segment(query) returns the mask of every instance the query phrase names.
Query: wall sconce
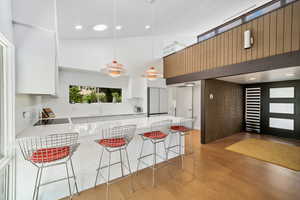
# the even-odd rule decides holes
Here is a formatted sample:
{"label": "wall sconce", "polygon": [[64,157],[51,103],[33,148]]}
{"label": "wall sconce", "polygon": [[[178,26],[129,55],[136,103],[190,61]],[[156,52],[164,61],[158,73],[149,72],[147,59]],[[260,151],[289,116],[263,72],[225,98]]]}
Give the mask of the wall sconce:
{"label": "wall sconce", "polygon": [[246,30],[244,33],[244,48],[246,49],[251,48],[254,42],[254,40],[251,33],[251,30]]}

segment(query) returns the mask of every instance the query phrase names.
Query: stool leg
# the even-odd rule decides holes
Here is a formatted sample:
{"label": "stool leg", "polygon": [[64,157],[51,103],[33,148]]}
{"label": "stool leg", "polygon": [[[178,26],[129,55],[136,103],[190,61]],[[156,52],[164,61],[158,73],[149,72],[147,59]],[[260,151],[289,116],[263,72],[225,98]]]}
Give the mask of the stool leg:
{"label": "stool leg", "polygon": [[145,142],[143,138],[142,137],[143,140],[141,149],[138,160],[137,169],[137,175],[138,173],[140,164],[141,160],[140,162],[142,155],[143,151],[144,143]]}
{"label": "stool leg", "polygon": [[153,157],[153,166],[152,179],[153,187],[155,187],[155,177],[156,163],[156,144],[157,143],[153,142],[153,152],[154,150]]}
{"label": "stool leg", "polygon": [[191,132],[188,133],[189,135],[190,149],[190,153],[193,153],[193,145],[192,136]]}
{"label": "stool leg", "polygon": [[39,190],[42,176],[43,169],[43,165],[40,169],[40,173],[37,187],[36,196],[36,200],[38,200]]}
{"label": "stool leg", "polygon": [[109,200],[110,195],[109,191],[109,187],[110,175],[111,159],[111,152],[109,152],[109,160],[108,167],[107,182],[106,195],[106,199]]}
{"label": "stool leg", "polygon": [[37,191],[38,181],[40,173],[40,168],[38,168],[38,169],[35,182],[34,191],[33,196],[33,200],[35,200],[36,193]]}
{"label": "stool leg", "polygon": [[120,156],[120,160],[121,164],[120,162],[121,166],[121,169],[122,177],[124,177],[124,175],[123,162],[121,149],[120,147],[119,152]]}
{"label": "stool leg", "polygon": [[181,132],[178,133],[179,139],[179,153],[181,160],[181,167],[183,167],[183,162],[182,147],[182,141]]}
{"label": "stool leg", "polygon": [[66,161],[65,165],[67,176],[68,185],[69,189],[70,197],[69,197],[71,200],[72,194],[70,182],[70,178],[69,174],[68,165]]}
{"label": "stool leg", "polygon": [[96,187],[97,181],[101,166],[102,159],[104,151],[104,148],[102,148],[102,152],[101,153],[98,167],[97,172],[96,178],[95,182],[94,187]]}
{"label": "stool leg", "polygon": [[129,158],[127,148],[126,146],[125,150],[127,161],[128,169],[130,174],[131,182],[131,189],[134,193],[133,180],[132,171],[131,170]]}
{"label": "stool leg", "polygon": [[166,161],[168,161],[168,149],[166,145],[166,141],[164,139],[164,143],[163,141],[165,150],[166,156]]}
{"label": "stool leg", "polygon": [[79,195],[78,187],[76,178],[73,166],[72,158],[70,158],[71,169],[73,174],[75,185],[75,187],[77,195]]}

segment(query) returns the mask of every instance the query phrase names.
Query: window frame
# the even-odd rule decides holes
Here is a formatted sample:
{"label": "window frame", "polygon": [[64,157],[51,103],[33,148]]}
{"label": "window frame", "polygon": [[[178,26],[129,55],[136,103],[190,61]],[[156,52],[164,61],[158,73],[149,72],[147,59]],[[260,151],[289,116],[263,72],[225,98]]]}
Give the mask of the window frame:
{"label": "window frame", "polygon": [[2,104],[3,110],[1,126],[3,137],[3,157],[0,158],[0,171],[5,170],[8,182],[5,183],[7,188],[6,190],[9,200],[15,199],[15,158],[14,160],[15,152],[15,91],[15,63],[14,59],[15,55],[15,49],[13,44],[0,32],[0,45],[4,47],[3,50],[3,68],[1,69],[2,73],[0,74],[2,81],[2,89],[1,93],[2,99],[0,104]]}

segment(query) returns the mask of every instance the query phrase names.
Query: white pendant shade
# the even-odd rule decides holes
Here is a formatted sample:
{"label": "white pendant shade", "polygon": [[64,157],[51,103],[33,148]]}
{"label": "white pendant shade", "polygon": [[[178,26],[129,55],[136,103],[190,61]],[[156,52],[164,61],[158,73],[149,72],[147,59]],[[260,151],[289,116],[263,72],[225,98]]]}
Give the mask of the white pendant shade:
{"label": "white pendant shade", "polygon": [[144,75],[142,76],[148,79],[149,80],[155,80],[162,77],[162,75],[154,68],[156,67],[149,67],[148,71],[147,69]]}
{"label": "white pendant shade", "polygon": [[124,74],[125,74],[126,70],[125,70],[123,65],[114,60],[113,62],[112,60],[112,63],[107,64],[105,68],[101,71],[111,76],[112,77],[119,77]]}

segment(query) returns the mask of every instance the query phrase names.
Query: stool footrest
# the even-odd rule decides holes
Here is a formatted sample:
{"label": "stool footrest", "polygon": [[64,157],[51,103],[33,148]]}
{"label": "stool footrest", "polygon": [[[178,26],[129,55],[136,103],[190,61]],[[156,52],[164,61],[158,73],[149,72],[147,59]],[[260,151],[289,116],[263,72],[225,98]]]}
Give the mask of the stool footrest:
{"label": "stool footrest", "polygon": [[[43,186],[54,183],[66,180],[68,180],[68,178],[68,177],[64,178],[63,178],[55,180],[40,184],[39,186]],[[77,177],[71,176],[69,178],[74,178],[74,179]]]}

